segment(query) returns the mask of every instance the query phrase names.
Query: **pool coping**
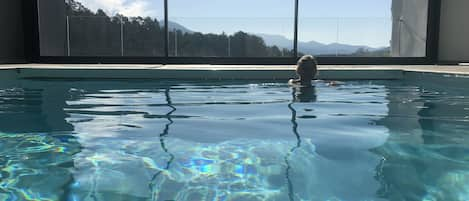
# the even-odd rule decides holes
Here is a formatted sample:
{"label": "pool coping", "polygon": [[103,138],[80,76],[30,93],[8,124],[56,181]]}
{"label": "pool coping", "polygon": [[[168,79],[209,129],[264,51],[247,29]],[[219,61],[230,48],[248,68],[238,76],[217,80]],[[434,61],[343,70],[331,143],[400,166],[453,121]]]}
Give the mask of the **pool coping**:
{"label": "pool coping", "polygon": [[[275,79],[286,79],[295,77],[294,65],[133,65],[123,64],[121,65],[111,64],[10,64],[8,65],[0,65],[0,77],[5,78],[11,78],[36,79],[41,78],[54,79],[67,79],[71,78],[76,79]],[[465,77],[469,77],[469,66],[416,65],[319,65],[319,79],[353,80],[388,79],[404,79],[406,73],[427,73]]]}

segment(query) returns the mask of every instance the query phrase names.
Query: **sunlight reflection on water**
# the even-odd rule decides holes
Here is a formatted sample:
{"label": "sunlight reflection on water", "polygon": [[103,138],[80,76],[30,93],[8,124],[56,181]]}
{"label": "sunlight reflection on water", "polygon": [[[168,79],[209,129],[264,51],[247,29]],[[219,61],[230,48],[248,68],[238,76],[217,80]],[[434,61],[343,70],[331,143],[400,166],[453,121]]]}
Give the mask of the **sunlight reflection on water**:
{"label": "sunlight reflection on water", "polygon": [[240,82],[196,82],[176,83],[172,82],[84,81],[24,81],[14,84],[6,84],[0,92],[0,200],[280,200],[442,200],[464,200],[468,195],[465,186],[469,169],[467,139],[468,125],[464,118],[468,113],[469,102],[462,98],[461,92],[441,91],[396,82],[376,81],[346,82],[342,85],[331,87],[319,81],[315,88],[303,89],[290,88],[284,83]]}

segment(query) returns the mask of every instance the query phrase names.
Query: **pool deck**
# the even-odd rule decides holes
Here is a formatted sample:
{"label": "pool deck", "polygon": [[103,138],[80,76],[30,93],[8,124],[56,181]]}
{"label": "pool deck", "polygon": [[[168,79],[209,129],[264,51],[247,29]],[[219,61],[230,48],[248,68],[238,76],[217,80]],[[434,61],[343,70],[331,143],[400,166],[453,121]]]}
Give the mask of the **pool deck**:
{"label": "pool deck", "polygon": [[[0,65],[0,75],[3,77],[28,78],[60,78],[93,79],[102,78],[119,79],[124,78],[147,79],[173,79],[177,78],[184,79],[286,79],[295,77],[294,69],[294,65],[134,65],[122,64],[118,65],[102,64],[8,64],[4,65]],[[345,80],[356,79],[403,79],[406,73],[425,73],[460,76],[464,77],[469,76],[469,66],[409,65],[319,65],[319,79],[341,79]]]}

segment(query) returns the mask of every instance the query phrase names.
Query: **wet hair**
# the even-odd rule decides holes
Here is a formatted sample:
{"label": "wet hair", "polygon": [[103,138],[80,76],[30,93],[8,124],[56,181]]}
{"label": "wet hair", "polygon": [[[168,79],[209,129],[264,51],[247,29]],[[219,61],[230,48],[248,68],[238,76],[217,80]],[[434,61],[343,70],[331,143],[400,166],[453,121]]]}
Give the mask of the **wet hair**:
{"label": "wet hair", "polygon": [[316,77],[317,73],[317,62],[315,58],[311,55],[305,55],[300,58],[297,63],[297,67],[296,69],[297,73],[303,77],[304,76],[311,76],[311,78],[312,78]]}

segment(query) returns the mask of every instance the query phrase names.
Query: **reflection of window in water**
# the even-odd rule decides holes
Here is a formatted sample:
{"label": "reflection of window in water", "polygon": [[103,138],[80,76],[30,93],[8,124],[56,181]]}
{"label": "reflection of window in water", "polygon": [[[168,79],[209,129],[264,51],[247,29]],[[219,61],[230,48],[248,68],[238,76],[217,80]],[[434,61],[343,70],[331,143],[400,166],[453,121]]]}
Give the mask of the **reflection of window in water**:
{"label": "reflection of window in water", "polygon": [[33,88],[19,88],[13,87],[0,89],[0,108],[2,108],[2,112],[0,114],[0,131],[10,133],[27,133],[44,132],[67,131],[73,131],[73,126],[64,119],[68,116],[64,111],[67,90],[65,87],[55,86],[43,89]]}
{"label": "reflection of window in water", "polygon": [[[461,96],[461,93],[455,94],[441,93],[439,88],[426,90],[417,85],[418,89],[406,92],[402,89],[396,90],[391,88],[389,97],[394,98],[389,102],[390,114],[399,114],[406,118],[391,116],[382,120],[381,124],[387,127],[392,134],[387,143],[371,151],[384,158],[376,169],[376,180],[382,184],[377,194],[381,197],[397,200],[421,200],[427,198],[432,198],[436,200],[459,200],[457,196],[466,193],[467,186],[463,174],[468,169],[461,163],[467,156],[467,148],[458,143],[465,143],[463,130],[467,130],[467,123],[458,121],[465,116],[464,111],[464,101],[460,102],[451,95]],[[451,99],[451,103],[445,101]],[[459,138],[454,141],[455,137]]]}
{"label": "reflection of window in water", "polygon": [[294,154],[295,150],[301,148],[301,137],[298,131],[297,112],[294,106],[294,102],[312,102],[316,101],[316,94],[315,87],[292,87],[292,102],[288,104],[288,107],[291,112],[292,131],[296,139],[296,143],[294,147],[292,147],[286,155],[284,159],[287,167],[286,169],[285,176],[287,181],[288,193],[289,200],[291,201],[295,200],[294,197],[294,188],[293,183],[290,176],[291,174],[291,165],[289,159],[292,154]]}
{"label": "reflection of window in water", "polygon": [[167,106],[172,109],[165,115],[165,117],[168,121],[168,122],[165,126],[163,132],[159,135],[160,145],[163,151],[169,155],[170,157],[166,164],[166,167],[162,170],[154,174],[149,185],[151,194],[151,200],[156,200],[158,191],[158,186],[156,186],[156,183],[159,175],[170,168],[171,164],[174,160],[174,156],[165,145],[165,138],[169,135],[169,131],[170,127],[174,122],[171,117],[171,116],[177,109],[172,105],[172,101],[170,95],[170,86],[167,87],[165,91],[165,95],[167,104]]}

